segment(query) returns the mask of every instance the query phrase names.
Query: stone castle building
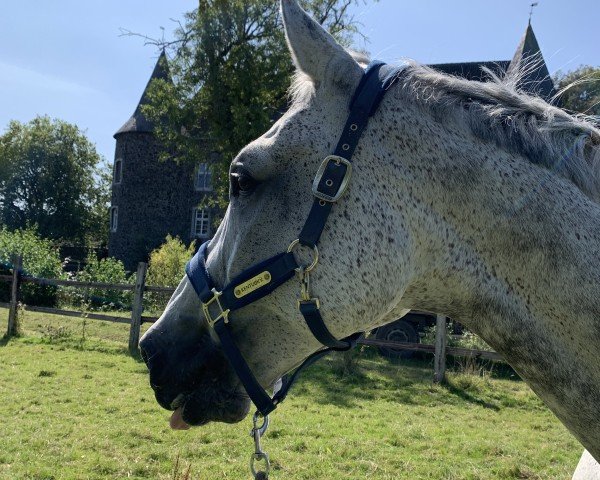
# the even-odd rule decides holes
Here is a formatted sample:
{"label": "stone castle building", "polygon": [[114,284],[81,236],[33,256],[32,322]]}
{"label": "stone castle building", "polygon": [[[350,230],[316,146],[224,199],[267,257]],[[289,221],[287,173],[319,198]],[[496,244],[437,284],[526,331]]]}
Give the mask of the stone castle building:
{"label": "stone castle building", "polygon": [[[109,255],[123,261],[127,269],[134,271],[138,262],[147,260],[150,252],[162,244],[167,234],[178,237],[187,244],[195,239],[204,240],[211,236],[211,210],[199,207],[205,195],[212,190],[210,170],[207,163],[191,165],[159,160],[160,148],[153,132],[154,126],[142,113],[141,106],[149,102],[148,87],[155,78],[171,81],[166,56],[163,51],[157,62],[151,77],[132,116],[115,134],[116,143],[110,216]],[[440,71],[473,80],[485,80],[482,67],[487,67],[500,76],[518,67],[524,58],[537,57],[535,68],[529,68],[521,83],[522,88],[549,100],[555,92],[554,87],[532,28],[529,23],[512,60],[436,64],[430,66]]]}
{"label": "stone castle building", "polygon": [[207,163],[194,166],[158,160],[162,151],[153,132],[155,126],[143,115],[141,107],[149,102],[148,91],[151,82],[156,79],[171,81],[165,52],[160,55],[149,81],[133,114],[114,135],[116,142],[110,215],[109,255],[123,261],[128,270],[135,270],[137,263],[148,259],[149,253],[164,242],[167,235],[177,236],[187,244],[196,239],[207,239],[211,234],[211,213],[209,209],[198,207],[205,195],[212,190],[210,173]]}

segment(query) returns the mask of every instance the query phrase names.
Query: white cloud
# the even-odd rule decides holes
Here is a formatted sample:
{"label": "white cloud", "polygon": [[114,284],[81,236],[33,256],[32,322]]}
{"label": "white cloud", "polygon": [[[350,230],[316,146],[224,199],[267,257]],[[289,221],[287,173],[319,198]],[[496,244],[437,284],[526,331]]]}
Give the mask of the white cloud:
{"label": "white cloud", "polygon": [[74,95],[80,95],[99,94],[101,92],[91,87],[57,77],[53,75],[10,64],[0,62],[0,84],[7,86],[18,86],[21,91],[28,89],[56,93],[66,93]]}

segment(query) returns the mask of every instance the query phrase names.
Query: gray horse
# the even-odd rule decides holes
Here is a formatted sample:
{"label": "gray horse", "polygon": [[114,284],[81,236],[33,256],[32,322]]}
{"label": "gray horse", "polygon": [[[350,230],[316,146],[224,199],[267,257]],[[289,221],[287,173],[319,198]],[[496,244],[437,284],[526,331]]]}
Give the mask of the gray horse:
{"label": "gray horse", "polygon": [[[584,119],[571,116],[537,98],[517,92],[509,78],[482,83],[453,78],[412,62],[387,94],[361,139],[353,159],[353,176],[349,190],[334,207],[320,241],[321,259],[311,278],[311,290],[322,300],[321,311],[330,331],[338,338],[386,324],[411,309],[437,311],[460,321],[501,353],[591,454],[581,462],[576,478],[593,478],[600,455],[600,215],[600,131]],[[244,148],[231,164],[231,201],[224,219],[209,246],[207,268],[217,285],[224,285],[245,268],[284,249],[296,237],[314,200],[309,186],[323,158],[331,153],[346,121],[348,103],[364,72],[358,62],[291,0],[282,0],[282,11],[290,50],[298,69],[289,110],[268,132]],[[246,417],[251,403],[224,357],[217,340],[201,314],[201,303],[187,278],[183,279],[158,322],[147,332],[141,342],[159,404],[174,411],[171,422],[175,429],[214,421],[237,422]],[[265,298],[231,314],[234,338],[261,385],[268,386],[320,347],[295,309],[300,285],[292,280]]]}

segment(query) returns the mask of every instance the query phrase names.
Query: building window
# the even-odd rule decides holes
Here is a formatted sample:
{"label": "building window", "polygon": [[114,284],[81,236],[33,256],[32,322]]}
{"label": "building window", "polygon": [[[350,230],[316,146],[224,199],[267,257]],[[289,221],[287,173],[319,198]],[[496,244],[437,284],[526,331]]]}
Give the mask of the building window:
{"label": "building window", "polygon": [[210,213],[209,209],[205,208],[194,208],[193,212],[192,225],[192,237],[197,238],[205,238],[209,237],[210,233]]}
{"label": "building window", "polygon": [[115,232],[117,231],[118,221],[118,207],[114,206],[116,207],[111,207],[110,212],[110,230],[111,232]]}
{"label": "building window", "polygon": [[197,170],[195,180],[195,191],[211,191],[212,189],[211,172],[208,163],[200,163]]}
{"label": "building window", "polygon": [[115,160],[114,166],[113,179],[113,183],[116,184],[120,184],[122,180],[122,158],[121,160],[120,158]]}

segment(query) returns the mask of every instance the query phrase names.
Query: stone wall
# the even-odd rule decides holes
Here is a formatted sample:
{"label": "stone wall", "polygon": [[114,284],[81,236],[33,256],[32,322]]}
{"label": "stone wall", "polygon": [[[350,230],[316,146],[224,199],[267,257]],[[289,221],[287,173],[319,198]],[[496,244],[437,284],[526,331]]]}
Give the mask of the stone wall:
{"label": "stone wall", "polygon": [[128,270],[135,271],[138,262],[147,260],[151,251],[162,244],[167,234],[178,236],[187,244],[192,240],[192,220],[193,210],[200,202],[205,194],[194,190],[194,173],[195,169],[193,165],[179,165],[171,161],[159,161],[159,147],[152,133],[129,132],[117,135],[115,159],[122,159],[122,178],[120,184],[112,184],[112,207],[118,207],[118,219],[116,232],[110,232],[109,243],[109,255],[123,261]]}

